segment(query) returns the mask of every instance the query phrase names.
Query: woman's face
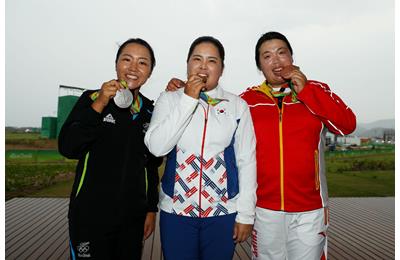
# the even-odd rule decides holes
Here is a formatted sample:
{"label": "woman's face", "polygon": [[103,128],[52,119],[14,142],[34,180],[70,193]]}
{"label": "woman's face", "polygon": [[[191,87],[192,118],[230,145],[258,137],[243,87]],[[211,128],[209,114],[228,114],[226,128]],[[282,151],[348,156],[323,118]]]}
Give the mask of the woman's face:
{"label": "woman's face", "polygon": [[219,79],[222,75],[223,69],[222,61],[218,50],[216,46],[208,42],[204,42],[197,45],[194,49],[188,61],[187,66],[187,74],[188,78],[192,75],[197,75],[207,79],[206,83],[206,87],[207,91],[215,88],[218,84]]}
{"label": "woman's face", "polygon": [[120,55],[117,60],[116,69],[118,80],[124,80],[127,82],[129,89],[134,90],[140,88],[147,80],[151,74],[151,58],[149,50],[145,46],[135,43],[130,43],[123,48]]}
{"label": "woman's face", "polygon": [[261,69],[268,83],[272,85],[279,85],[285,83],[285,79],[280,76],[280,73],[285,66],[292,65],[293,61],[292,56],[285,42],[281,40],[276,39],[266,41],[260,46],[259,53],[259,60]]}

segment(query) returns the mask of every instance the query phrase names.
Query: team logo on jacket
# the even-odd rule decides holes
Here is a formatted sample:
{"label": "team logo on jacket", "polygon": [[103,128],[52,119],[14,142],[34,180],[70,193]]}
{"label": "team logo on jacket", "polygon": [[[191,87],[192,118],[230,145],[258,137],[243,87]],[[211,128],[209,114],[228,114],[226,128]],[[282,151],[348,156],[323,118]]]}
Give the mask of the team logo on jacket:
{"label": "team logo on jacket", "polygon": [[112,115],[113,114],[109,114],[103,118],[103,122],[107,122],[110,123],[115,124],[116,122]]}
{"label": "team logo on jacket", "polygon": [[89,247],[90,242],[81,242],[77,247],[77,252],[78,257],[87,258],[91,257],[91,255],[89,251],[90,251],[90,245]]}

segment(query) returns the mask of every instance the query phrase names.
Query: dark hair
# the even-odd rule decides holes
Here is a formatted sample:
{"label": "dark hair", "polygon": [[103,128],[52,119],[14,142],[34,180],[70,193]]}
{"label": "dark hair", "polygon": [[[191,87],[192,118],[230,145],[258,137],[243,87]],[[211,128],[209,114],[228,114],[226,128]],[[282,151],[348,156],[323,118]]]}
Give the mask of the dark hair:
{"label": "dark hair", "polygon": [[196,46],[202,43],[207,42],[213,44],[218,50],[222,62],[222,66],[224,69],[224,63],[225,53],[224,48],[221,42],[215,38],[210,36],[203,36],[194,40],[190,47],[187,58],[187,62],[188,62],[190,57],[194,50]]}
{"label": "dark hair", "polygon": [[292,55],[293,55],[293,51],[291,46],[287,38],[282,34],[278,32],[271,31],[264,34],[260,37],[256,45],[255,52],[255,58],[257,67],[258,67],[261,71],[259,58],[260,50],[259,50],[262,44],[266,41],[277,39],[281,40],[285,42],[291,54]]}
{"label": "dark hair", "polygon": [[156,62],[153,50],[151,46],[144,40],[140,38],[131,38],[126,41],[121,45],[120,45],[116,55],[115,63],[117,63],[119,57],[122,51],[128,44],[135,43],[141,45],[145,47],[149,50],[151,59],[151,73],[156,64]]}

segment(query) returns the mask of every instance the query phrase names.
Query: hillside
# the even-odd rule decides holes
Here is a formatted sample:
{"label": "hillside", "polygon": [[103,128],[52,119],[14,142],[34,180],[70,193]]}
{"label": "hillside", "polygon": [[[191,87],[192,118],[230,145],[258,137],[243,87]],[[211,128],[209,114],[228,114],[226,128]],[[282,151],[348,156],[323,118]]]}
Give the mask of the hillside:
{"label": "hillside", "polygon": [[383,120],[380,120],[368,123],[358,123],[357,126],[356,130],[354,131],[353,135],[367,137],[382,137],[385,130],[390,129],[395,129],[395,119],[387,119]]}

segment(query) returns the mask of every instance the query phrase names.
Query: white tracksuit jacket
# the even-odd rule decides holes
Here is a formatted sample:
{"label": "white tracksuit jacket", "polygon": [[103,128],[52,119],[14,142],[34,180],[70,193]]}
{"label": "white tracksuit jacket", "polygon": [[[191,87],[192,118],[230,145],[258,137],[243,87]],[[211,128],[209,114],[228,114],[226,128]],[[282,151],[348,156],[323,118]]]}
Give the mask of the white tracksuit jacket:
{"label": "white tracksuit jacket", "polygon": [[173,92],[163,92],[157,100],[149,128],[145,136],[145,143],[151,152],[157,156],[168,155],[166,170],[161,181],[160,200],[160,207],[163,211],[184,216],[197,217],[208,217],[229,214],[237,212],[236,222],[253,225],[255,213],[256,193],[256,157],[255,152],[256,144],[252,119],[246,102],[234,94],[225,91],[218,86],[207,93],[210,97],[225,99],[213,107],[200,99],[195,99],[183,93],[183,89]]}

